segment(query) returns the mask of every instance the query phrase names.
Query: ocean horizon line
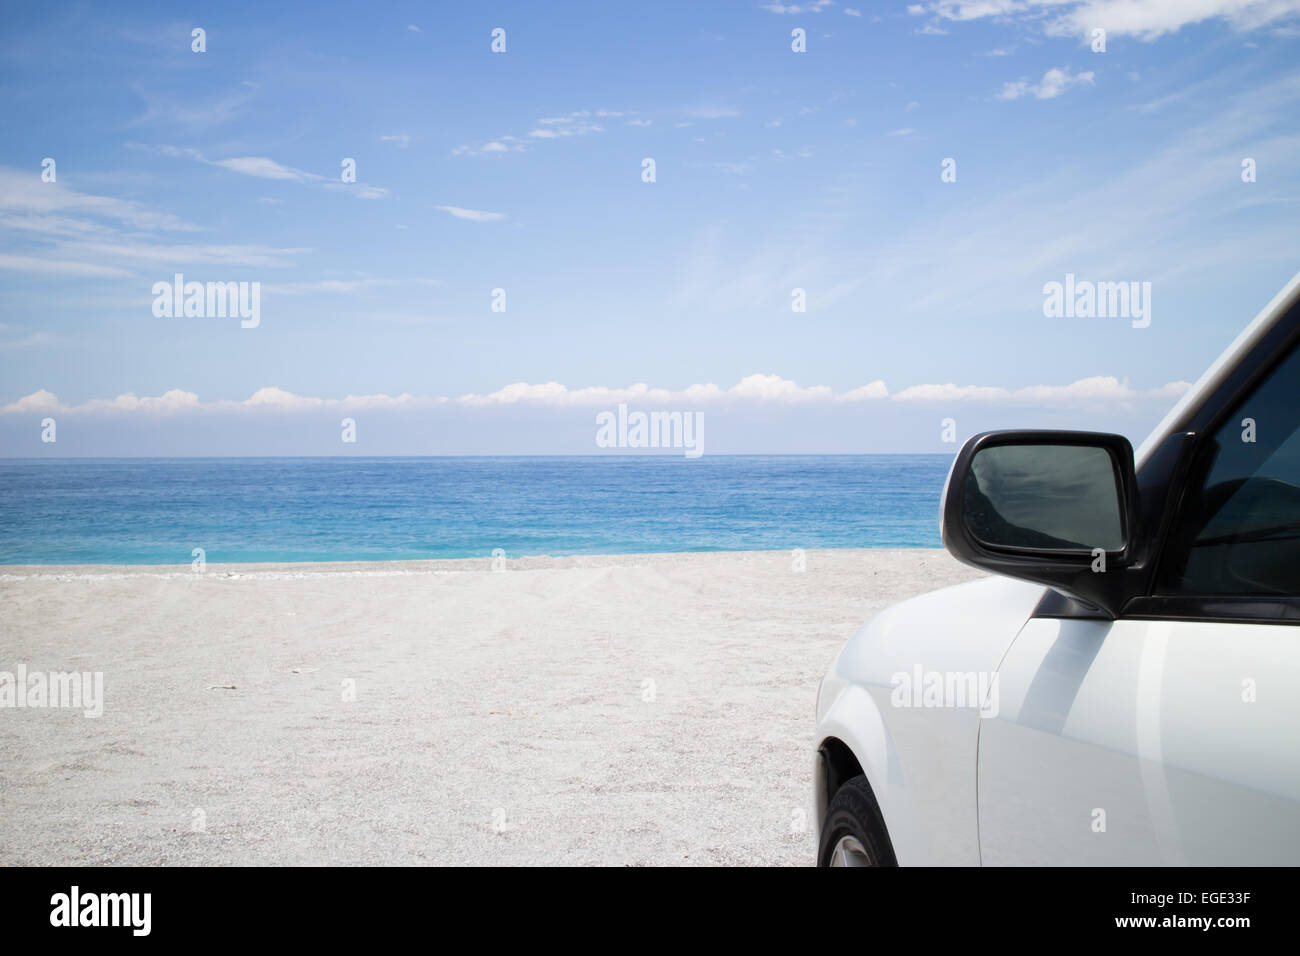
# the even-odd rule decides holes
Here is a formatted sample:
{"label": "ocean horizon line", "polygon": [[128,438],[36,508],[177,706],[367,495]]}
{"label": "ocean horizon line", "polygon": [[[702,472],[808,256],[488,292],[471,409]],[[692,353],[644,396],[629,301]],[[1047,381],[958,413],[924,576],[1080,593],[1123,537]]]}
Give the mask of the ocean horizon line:
{"label": "ocean horizon line", "polygon": [[[0,453],[0,462],[151,461],[349,461],[480,459],[504,460],[535,459],[558,460],[598,460],[621,459],[634,460],[653,459],[682,460],[684,456],[670,452],[619,454],[454,454],[432,455],[237,455],[177,456],[7,456]],[[694,461],[725,458],[818,458],[953,457],[954,452],[768,452],[712,453],[688,460]]]}

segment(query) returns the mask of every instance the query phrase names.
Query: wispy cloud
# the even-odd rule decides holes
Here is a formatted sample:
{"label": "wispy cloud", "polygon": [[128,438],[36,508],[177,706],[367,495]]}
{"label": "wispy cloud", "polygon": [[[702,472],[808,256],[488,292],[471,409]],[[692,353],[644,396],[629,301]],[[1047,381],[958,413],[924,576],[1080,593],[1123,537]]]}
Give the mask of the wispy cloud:
{"label": "wispy cloud", "polygon": [[[452,150],[453,155],[466,156],[499,156],[525,151],[537,141],[558,140],[604,132],[605,128],[600,121],[607,119],[618,119],[635,115],[630,112],[602,108],[594,110],[580,110],[565,114],[546,116],[536,120],[534,126],[521,136],[503,135],[490,140],[460,145]],[[628,125],[650,125],[650,121],[628,119]]]}
{"label": "wispy cloud", "polygon": [[807,2],[794,4],[787,4],[779,2],[771,2],[762,4],[762,8],[776,14],[800,14],[819,13],[834,4],[833,0],[807,0]]}
{"label": "wispy cloud", "polygon": [[504,220],[507,216],[503,213],[483,211],[447,205],[442,205],[435,207],[448,213],[456,218],[478,222],[491,222]]}
{"label": "wispy cloud", "polygon": [[736,107],[724,105],[700,105],[686,108],[682,111],[683,115],[691,119],[702,120],[738,117],[742,112]]}
{"label": "wispy cloud", "polygon": [[267,179],[292,181],[301,183],[322,181],[325,177],[281,164],[267,157],[240,157],[218,160],[205,160],[200,155],[198,159],[211,165],[249,176]]}
{"label": "wispy cloud", "polygon": [[172,214],[151,210],[137,202],[76,191],[58,182],[50,183],[42,182],[38,173],[0,166],[0,213],[9,217],[4,224],[10,228],[55,234],[93,233],[107,228],[104,223],[150,231],[197,231],[197,227]]}
{"label": "wispy cloud", "polygon": [[[584,110],[561,116],[539,118],[537,127],[529,131],[528,136],[536,138],[550,139],[573,136],[581,136],[604,131],[604,127],[595,121],[592,112]],[[618,117],[623,114],[599,110],[598,117]]]}
{"label": "wispy cloud", "polygon": [[282,268],[294,265],[294,257],[315,252],[311,247],[274,247],[261,244],[210,244],[145,242],[125,239],[115,242],[71,242],[64,245],[63,250],[69,256],[121,262],[122,267],[145,265],[167,268],[184,265],[231,266]]}
{"label": "wispy cloud", "polygon": [[[58,336],[42,331],[27,331],[0,324],[0,351],[14,351],[51,345],[60,344],[63,340]],[[25,332],[15,337],[8,337],[11,332]]]}
{"label": "wispy cloud", "polygon": [[512,152],[521,152],[528,148],[526,144],[518,138],[510,135],[505,135],[495,139],[475,144],[467,144],[456,147],[452,151],[453,155],[472,156],[496,156],[505,155]]}
{"label": "wispy cloud", "polygon": [[[226,125],[241,117],[247,109],[251,97],[248,92],[224,93],[209,97],[180,97],[170,92],[164,93],[144,91],[137,87],[136,91],[146,103],[146,111],[128,123],[132,127],[157,127],[171,129],[182,127],[191,133]],[[188,30],[183,48],[188,51]]]}
{"label": "wispy cloud", "polygon": [[400,279],[373,277],[360,277],[349,279],[328,279],[264,285],[263,292],[267,294],[284,295],[341,294],[369,291],[382,288],[391,288],[410,285],[434,287],[442,285],[441,280],[420,278],[408,279]]}
{"label": "wispy cloud", "polygon": [[79,261],[4,254],[0,254],[0,270],[13,270],[28,273],[63,276],[94,277],[105,277],[126,276],[132,274],[126,269]]}
{"label": "wispy cloud", "polygon": [[744,175],[753,171],[753,165],[748,162],[710,162],[706,163],[690,162],[688,166],[698,168],[715,169],[729,175]]}
{"label": "wispy cloud", "polygon": [[908,13],[952,21],[969,21],[992,17],[1012,18],[1051,35],[1087,36],[1093,28],[1103,28],[1112,36],[1130,35],[1149,42],[1188,26],[1213,20],[1222,21],[1234,30],[1246,31],[1292,23],[1300,14],[1300,0],[930,0],[909,5]]}
{"label": "wispy cloud", "polygon": [[387,189],[364,182],[345,183],[338,179],[292,167],[265,156],[245,156],[214,160],[207,157],[198,149],[177,147],[164,144],[151,145],[136,143],[127,143],[128,148],[157,153],[168,157],[189,159],[207,165],[254,178],[291,182],[323,188],[348,190],[358,199],[378,199],[387,196]]}
{"label": "wispy cloud", "polygon": [[171,214],[148,209],[137,202],[73,191],[59,183],[43,183],[37,174],[0,167],[0,223],[10,230],[32,234],[39,240],[17,252],[0,253],[0,270],[39,276],[79,278],[110,278],[136,275],[141,267],[164,268],[187,265],[282,267],[292,264],[293,257],[313,250],[241,243],[230,244],[171,241],[167,234],[190,234],[201,230]]}

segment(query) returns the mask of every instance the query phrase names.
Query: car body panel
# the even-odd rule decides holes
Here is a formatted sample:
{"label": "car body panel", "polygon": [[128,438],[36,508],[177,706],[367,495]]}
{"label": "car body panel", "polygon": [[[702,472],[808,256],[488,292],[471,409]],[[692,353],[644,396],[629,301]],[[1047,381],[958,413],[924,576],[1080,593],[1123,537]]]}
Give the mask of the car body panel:
{"label": "car body panel", "polygon": [[983,862],[987,865],[1284,865],[1300,859],[1300,772],[1300,697],[1292,691],[1300,679],[1297,628],[1287,625],[1131,620],[1106,621],[1035,618],[1026,624],[999,668],[1000,713],[982,724],[979,745],[979,820]]}
{"label": "car body panel", "polygon": [[[991,674],[1044,592],[1041,586],[999,577],[990,577],[925,594],[891,607],[867,622],[848,642],[823,681],[818,703],[819,742],[836,737],[854,752],[882,809],[899,864],[975,864],[979,862],[975,799],[976,744],[980,722],[979,707],[895,706],[896,675],[941,671]],[[818,800],[818,826],[825,808],[824,800]]]}

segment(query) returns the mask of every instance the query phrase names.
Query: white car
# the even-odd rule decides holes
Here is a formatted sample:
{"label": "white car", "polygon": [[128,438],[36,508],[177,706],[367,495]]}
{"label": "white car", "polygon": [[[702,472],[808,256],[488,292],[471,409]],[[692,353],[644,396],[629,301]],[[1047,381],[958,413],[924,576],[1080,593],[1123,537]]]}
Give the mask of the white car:
{"label": "white car", "polygon": [[820,865],[1298,865],[1300,858],[1300,279],[1298,274],[1185,395],[1135,454],[1122,436],[1083,432],[1002,431],[974,436],[958,452],[944,490],[941,524],[944,544],[957,558],[995,575],[912,599],[881,613],[854,633],[826,675],[818,692],[815,785]]}

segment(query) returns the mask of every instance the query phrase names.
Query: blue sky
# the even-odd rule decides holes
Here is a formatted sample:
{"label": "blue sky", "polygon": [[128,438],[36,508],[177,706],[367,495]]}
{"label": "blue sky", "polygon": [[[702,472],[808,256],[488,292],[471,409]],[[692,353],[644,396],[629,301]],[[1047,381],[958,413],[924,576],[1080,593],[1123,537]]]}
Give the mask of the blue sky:
{"label": "blue sky", "polygon": [[[710,451],[939,451],[939,420],[953,417],[961,435],[1004,424],[1110,428],[1139,437],[1300,265],[1300,0],[1086,2],[946,1],[915,4],[819,3],[310,4],[133,5],[129,11],[78,4],[5,5],[0,25],[0,455],[592,453],[595,414],[620,402],[706,413]],[[187,280],[260,282],[261,321],[154,317],[152,286],[180,272]],[[1151,282],[1151,320],[1045,317],[1043,286],[1070,273],[1084,280]],[[340,450],[337,425],[345,414],[360,421],[358,444]],[[39,444],[40,419],[60,421],[58,445]],[[356,183],[339,181],[343,158],[356,159]],[[1090,49],[1093,28],[1106,29],[1106,52]],[[807,311],[792,312],[792,289],[806,290]],[[193,28],[206,30],[206,52],[191,51]],[[505,29],[506,52],[491,52],[493,29]],[[940,181],[944,159],[956,160],[956,182]],[[791,51],[794,29],[806,30],[806,53]],[[41,181],[44,158],[56,160],[56,182]],[[492,290],[505,289],[506,311],[492,312]],[[1255,160],[1256,182],[1241,181],[1244,158]],[[655,182],[641,181],[644,158],[655,159]]]}

